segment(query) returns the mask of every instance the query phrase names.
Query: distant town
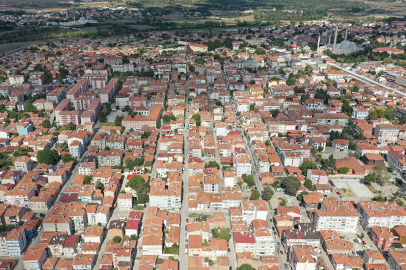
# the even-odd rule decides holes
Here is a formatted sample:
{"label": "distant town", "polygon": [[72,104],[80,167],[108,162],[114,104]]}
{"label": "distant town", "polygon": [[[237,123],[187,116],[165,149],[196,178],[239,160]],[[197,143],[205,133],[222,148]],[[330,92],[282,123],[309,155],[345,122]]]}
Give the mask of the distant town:
{"label": "distant town", "polygon": [[[100,270],[210,270],[362,270],[406,269],[406,105],[406,19],[367,22],[338,19],[253,27],[219,29],[164,31],[148,31],[121,37],[61,39],[26,46],[0,57],[0,270]],[[67,13],[63,20],[53,22],[29,15],[3,15],[0,19],[6,25],[11,22],[26,26],[39,19],[42,24],[72,26],[97,24],[99,16],[80,13]],[[135,9],[124,16],[143,17]]]}

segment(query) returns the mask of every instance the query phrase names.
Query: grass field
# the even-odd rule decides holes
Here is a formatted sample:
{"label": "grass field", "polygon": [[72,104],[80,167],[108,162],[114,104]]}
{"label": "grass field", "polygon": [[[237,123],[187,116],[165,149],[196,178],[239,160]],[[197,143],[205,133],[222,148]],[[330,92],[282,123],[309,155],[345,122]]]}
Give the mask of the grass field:
{"label": "grass field", "polygon": [[5,44],[1,44],[0,46],[0,50],[1,54],[8,54],[13,53],[22,49],[26,47],[32,46],[32,45],[40,43],[40,41],[29,41],[27,42],[21,42]]}

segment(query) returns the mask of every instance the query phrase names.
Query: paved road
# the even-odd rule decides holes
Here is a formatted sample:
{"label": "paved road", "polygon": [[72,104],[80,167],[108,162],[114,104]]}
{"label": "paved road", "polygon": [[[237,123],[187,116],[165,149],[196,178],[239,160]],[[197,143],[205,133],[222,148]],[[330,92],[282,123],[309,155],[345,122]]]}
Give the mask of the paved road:
{"label": "paved road", "polygon": [[[262,198],[263,187],[261,181],[260,182],[258,171],[259,173],[259,168],[254,161],[251,151],[249,147],[249,143],[244,131],[241,127],[242,124],[238,116],[236,116],[237,120],[237,121],[236,125],[240,132],[241,132],[244,143],[246,153],[248,154],[251,161],[252,170],[252,174],[254,178],[256,186]],[[276,251],[274,255],[278,257],[281,269],[285,269],[284,264],[284,263],[288,261],[288,259],[286,255],[286,251],[282,252],[285,254],[281,254],[279,249],[277,245],[276,245],[275,249]],[[269,205],[268,206],[268,216],[267,220],[269,228],[275,227],[274,226],[273,222],[272,222],[274,214],[274,210],[269,208],[273,204]],[[236,115],[236,107],[234,102],[231,102],[233,111]],[[275,244],[278,242],[280,243],[280,239],[278,236],[277,240],[278,239]],[[294,204],[293,200],[291,203]],[[282,249],[282,244],[281,247]]]}

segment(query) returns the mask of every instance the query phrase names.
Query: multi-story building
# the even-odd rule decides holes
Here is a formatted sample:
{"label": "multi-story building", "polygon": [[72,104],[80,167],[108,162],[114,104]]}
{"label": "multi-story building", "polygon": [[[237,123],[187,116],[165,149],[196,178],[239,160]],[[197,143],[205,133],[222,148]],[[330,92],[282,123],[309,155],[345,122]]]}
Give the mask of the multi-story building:
{"label": "multi-story building", "polygon": [[316,114],[315,116],[318,125],[337,125],[341,127],[345,127],[348,126],[349,120],[349,116],[343,113],[339,113],[333,114],[324,113],[322,114]]}
{"label": "multi-story building", "polygon": [[399,225],[406,224],[406,210],[395,202],[364,201],[359,201],[357,208],[361,216],[361,220],[362,224],[365,229],[373,227],[382,227],[393,228]]}
{"label": "multi-story building", "polygon": [[379,141],[389,142],[393,142],[397,141],[399,133],[399,128],[394,125],[390,124],[382,124],[376,126],[373,134],[377,139]]}
{"label": "multi-story building", "polygon": [[42,247],[37,247],[33,248],[29,248],[25,253],[22,262],[23,260],[24,267],[25,269],[36,270],[42,270],[48,254],[46,248]]}
{"label": "multi-story building", "polygon": [[181,207],[182,186],[181,183],[176,183],[172,182],[168,184],[168,188],[166,188],[166,183],[160,179],[156,179],[151,182],[151,188],[149,196],[149,202],[150,206],[154,206],[160,209],[180,209]]}
{"label": "multi-story building", "polygon": [[59,114],[60,122],[59,120],[60,125],[66,125],[70,123],[72,123],[76,125],[78,125],[80,124],[80,120],[79,111],[60,111]]}
{"label": "multi-story building", "polygon": [[23,252],[24,251],[27,244],[26,236],[23,228],[18,228],[20,229],[15,229],[11,231],[8,235],[6,239],[6,243],[8,251],[9,256],[14,257],[19,257]]}
{"label": "multi-story building", "polygon": [[48,247],[50,252],[53,257],[59,257],[63,255],[64,255],[64,244],[68,236],[69,235],[65,234],[61,233],[63,234],[59,234],[52,237],[48,244]]}
{"label": "multi-story building", "polygon": [[234,237],[235,249],[237,253],[248,252],[254,253],[255,255],[256,249],[256,243],[255,236],[253,233],[247,232],[234,232]]}
{"label": "multi-story building", "polygon": [[397,270],[403,270],[404,268],[406,255],[406,251],[404,250],[390,250],[388,256],[388,262],[392,269]]}
{"label": "multi-story building", "polygon": [[316,210],[313,222],[316,230],[318,231],[325,230],[333,230],[339,232],[357,233],[357,227],[360,215],[350,201],[339,201],[339,199],[334,197],[329,197],[328,199],[323,201],[321,205],[321,209]]}
{"label": "multi-story building", "polygon": [[316,252],[313,248],[309,247],[307,247],[293,246],[292,250],[289,254],[289,259],[291,266],[292,269],[301,270],[316,270],[317,261],[317,257],[318,257]]}
{"label": "multi-story building", "polygon": [[26,156],[21,156],[15,160],[14,163],[16,169],[25,172],[27,172],[32,170],[32,163],[30,158]]}
{"label": "multi-story building", "polygon": [[353,117],[353,118],[357,119],[364,120],[368,119],[369,115],[369,114],[368,110],[362,107],[353,107],[352,113]]}
{"label": "multi-story building", "polygon": [[0,235],[0,257],[4,257],[9,256],[8,251],[7,244],[6,240],[8,235],[8,232],[1,232]]}
{"label": "multi-story building", "polygon": [[251,224],[252,220],[257,219],[263,220],[267,220],[268,212],[268,210],[266,202],[262,200],[257,201],[253,200],[249,201],[243,201],[242,203],[243,219],[249,224]]}
{"label": "multi-story building", "polygon": [[245,154],[241,154],[236,157],[235,165],[235,169],[237,174],[237,177],[242,177],[243,174],[250,175],[252,174],[252,165],[249,156]]}

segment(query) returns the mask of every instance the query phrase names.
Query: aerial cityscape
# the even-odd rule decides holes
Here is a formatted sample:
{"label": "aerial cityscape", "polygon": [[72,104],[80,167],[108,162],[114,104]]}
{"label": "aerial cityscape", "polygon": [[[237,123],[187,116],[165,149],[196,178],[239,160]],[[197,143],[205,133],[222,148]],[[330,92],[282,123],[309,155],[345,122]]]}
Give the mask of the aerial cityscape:
{"label": "aerial cityscape", "polygon": [[332,1],[262,0],[201,0],[180,2],[152,0],[130,2],[54,1],[15,2],[4,0],[0,4],[0,270],[132,270],[386,270],[406,270],[406,20],[403,2]]}

